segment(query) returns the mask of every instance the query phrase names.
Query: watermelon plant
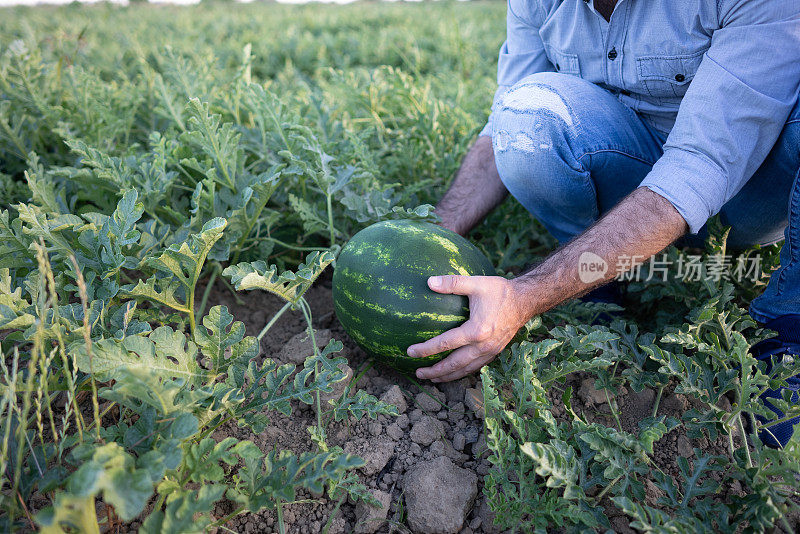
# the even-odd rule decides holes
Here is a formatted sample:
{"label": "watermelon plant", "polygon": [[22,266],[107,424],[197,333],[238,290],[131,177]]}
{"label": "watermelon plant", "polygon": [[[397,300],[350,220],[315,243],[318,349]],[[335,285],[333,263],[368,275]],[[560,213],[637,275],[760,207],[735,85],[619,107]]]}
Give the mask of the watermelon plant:
{"label": "watermelon plant", "polygon": [[[406,370],[429,362],[406,360],[403,347],[460,322],[467,314],[462,297],[431,294],[423,284],[426,274],[517,272],[553,249],[554,241],[517,205],[508,201],[469,237],[483,251],[436,227],[432,208],[487,115],[505,23],[504,3],[299,6],[203,3],[197,6],[98,5],[0,8],[0,531],[97,532],[128,528],[173,533],[231,529],[238,516],[273,511],[278,532],[292,529],[282,511],[302,494],[336,503],[327,527],[344,502],[373,499],[354,471],[364,461],[331,444],[329,425],[395,415],[394,407],[359,389],[360,369],[337,400],[326,399],[346,381],[344,336],[318,347],[311,286],[332,276],[337,315],[354,340],[375,357]],[[609,323],[605,307],[569,303],[534,320],[481,376],[485,414],[483,430],[491,466],[478,484],[499,528],[521,531],[634,529],[649,532],[754,532],[797,527],[800,451],[795,438],[785,450],[764,449],[756,433],[771,424],[757,394],[799,371],[794,361],[768,375],[748,354],[749,346],[768,335],[749,319],[743,307],[764,286],[765,276],[742,284],[702,276],[694,282],[672,277],[629,283],[625,313]],[[278,363],[269,339],[290,312],[298,313],[311,342],[302,363]],[[233,306],[214,301],[215,290],[271,294],[281,305],[250,332]],[[278,417],[299,417],[299,406],[313,407],[307,451],[282,450],[265,431]],[[706,259],[725,255],[723,231],[711,237]],[[761,255],[766,267],[777,263],[777,247],[743,252]],[[620,406],[631,399],[646,404],[632,420]],[[481,456],[476,428],[471,457]],[[679,411],[665,405],[684,399]],[[400,312],[406,322],[385,319]]]}
{"label": "watermelon plant", "polygon": [[[6,211],[2,254],[9,260],[0,271],[3,283],[2,329],[7,332],[2,345],[11,357],[4,365],[3,473],[14,501],[6,501],[5,525],[10,529],[26,510],[25,501],[35,494],[52,493],[54,506],[41,510],[34,519],[46,533],[68,530],[98,531],[95,500],[100,497],[119,519],[127,522],[140,514],[151,499],[156,499],[155,511],[141,525],[145,531],[182,531],[216,524],[208,514],[210,504],[225,497],[241,504],[237,512],[278,506],[299,488],[317,489],[330,480],[339,480],[361,460],[334,450],[299,456],[283,451],[262,452],[252,441],[213,440],[210,433],[229,420],[258,432],[266,423],[269,410],[290,414],[293,402],[313,403],[314,396],[344,378],[332,357],[342,346],[333,340],[324,351],[312,354],[298,373],[291,364],[280,365],[269,359],[258,362],[259,340],[247,335],[224,306],[213,306],[196,326],[191,302],[207,253],[221,237],[226,221],[214,218],[182,242],[154,250],[144,227],[137,224],[144,211],[135,191],[127,191],[111,216],[95,212],[58,218],[34,205],[16,205],[14,218]],[[155,275],[125,286],[116,282],[129,268]],[[222,465],[245,463],[234,478],[223,479]],[[326,259],[315,257],[314,277],[326,266]],[[282,278],[294,278],[295,274],[284,271]],[[138,261],[142,249],[151,253]]]}
{"label": "watermelon plant", "polygon": [[[487,442],[493,467],[484,487],[502,527],[532,530],[556,524],[575,529],[614,529],[609,518],[623,512],[633,528],[647,532],[739,532],[745,524],[750,531],[764,531],[777,524],[792,532],[788,513],[797,508],[795,482],[800,463],[796,443],[781,452],[764,446],[758,437],[760,426],[754,416],[764,415],[767,427],[775,422],[757,397],[762,391],[800,372],[800,362],[788,362],[780,371],[768,376],[748,350],[751,344],[770,334],[758,328],[740,305],[731,282],[701,275],[698,281],[662,283],[634,289],[652,294],[676,299],[661,311],[675,314],[669,322],[663,316],[644,322],[653,332],[642,332],[635,322],[618,317],[609,323],[601,318],[613,305],[574,303],[555,309],[528,323],[522,339],[501,355],[497,366],[483,369],[482,376],[486,407]],[[583,373],[593,377],[593,386],[604,394],[610,412],[600,415],[578,405],[574,384],[568,378]],[[672,434],[706,444],[666,465],[658,450]],[[635,392],[647,415],[634,423],[622,421],[616,400],[626,388]],[[693,399],[692,406],[678,417],[661,413],[666,391]],[[725,235],[712,234],[703,265],[713,265],[713,257],[725,253]],[[749,490],[743,495],[728,492],[734,480]],[[799,410],[785,404],[790,418]]]}
{"label": "watermelon plant", "polygon": [[[321,141],[329,132],[312,122],[304,124],[299,101],[291,108],[252,80],[248,45],[228,86],[213,95],[195,92],[204,82],[198,77],[186,86],[187,65],[181,57],[165,53],[158,68],[147,67],[158,100],[141,107],[143,93],[126,102],[90,98],[80,91],[105,91],[106,83],[98,74],[68,69],[77,80],[73,93],[56,96],[49,90],[60,74],[41,58],[42,47],[15,40],[1,52],[3,184],[8,192],[0,216],[0,314],[3,392],[0,461],[4,497],[0,524],[5,532],[25,524],[47,532],[98,531],[138,517],[149,503],[152,510],[140,525],[145,532],[192,532],[223,525],[238,514],[276,509],[279,531],[285,532],[281,503],[294,501],[298,489],[371,499],[348,472],[364,462],[326,443],[324,413],[332,418],[392,415],[393,407],[359,391],[322,410],[320,397],[345,378],[339,340],[312,351],[300,367],[261,357],[260,342],[287,308],[301,310],[313,338],[311,310],[302,295],[331,262],[349,225],[385,216],[429,218],[428,207],[404,210],[389,187],[376,182],[352,145]],[[215,430],[233,423],[258,435],[269,422],[269,411],[289,415],[297,403],[316,405],[319,419],[311,432],[318,447],[307,453],[260,449],[251,440],[214,439]],[[222,272],[240,289],[260,288],[287,301],[254,337],[223,306],[209,304],[210,291]],[[209,511],[221,501],[235,504],[230,515],[213,518]],[[377,194],[372,205],[355,201],[366,188]],[[129,106],[123,121],[120,108],[104,109],[117,104]],[[50,132],[34,130],[47,122]],[[98,501],[107,509],[98,517]]]}

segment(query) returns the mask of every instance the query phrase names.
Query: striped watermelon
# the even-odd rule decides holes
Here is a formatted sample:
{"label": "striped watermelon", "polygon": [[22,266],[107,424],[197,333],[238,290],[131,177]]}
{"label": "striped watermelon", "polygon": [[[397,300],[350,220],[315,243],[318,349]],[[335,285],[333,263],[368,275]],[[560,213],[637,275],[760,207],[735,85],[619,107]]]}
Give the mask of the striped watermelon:
{"label": "striped watermelon", "polygon": [[337,260],[333,278],[333,298],[337,317],[352,339],[371,356],[401,371],[409,371],[436,363],[447,354],[442,353],[424,358],[410,358],[405,351],[410,345],[424,341],[462,324],[468,317],[468,300],[465,296],[437,294],[427,287],[427,277],[434,275],[494,275],[494,268],[480,250],[462,237],[437,225],[418,221],[400,220],[380,222],[358,232],[342,250]]}

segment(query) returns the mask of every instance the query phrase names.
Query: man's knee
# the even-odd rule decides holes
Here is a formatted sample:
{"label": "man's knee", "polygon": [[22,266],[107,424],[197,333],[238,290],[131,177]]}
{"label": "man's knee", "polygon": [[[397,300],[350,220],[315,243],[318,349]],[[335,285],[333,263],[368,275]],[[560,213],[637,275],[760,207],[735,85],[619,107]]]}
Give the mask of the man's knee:
{"label": "man's knee", "polygon": [[498,102],[493,117],[493,148],[500,177],[512,193],[517,188],[535,189],[539,181],[550,181],[555,174],[555,169],[564,167],[579,168],[573,152],[573,140],[577,132],[579,118],[574,111],[570,94],[575,84],[588,83],[576,77],[557,73],[538,73],[525,78],[512,87]]}

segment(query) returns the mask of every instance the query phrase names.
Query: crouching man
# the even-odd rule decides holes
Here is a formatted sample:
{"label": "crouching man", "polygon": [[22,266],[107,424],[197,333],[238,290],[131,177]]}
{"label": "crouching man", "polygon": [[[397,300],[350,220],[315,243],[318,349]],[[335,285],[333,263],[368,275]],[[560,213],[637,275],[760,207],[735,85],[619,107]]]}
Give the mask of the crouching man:
{"label": "crouching man", "polygon": [[[663,0],[508,0],[507,39],[499,52],[498,87],[489,119],[437,209],[444,226],[465,235],[510,193],[555,236],[562,246],[539,266],[518,278],[443,276],[428,280],[432,290],[469,296],[471,317],[464,325],[408,349],[409,356],[424,356],[455,348],[448,358],[431,367],[418,370],[417,376],[439,382],[461,378],[491,361],[529,319],[570,298],[585,294],[614,277],[613,269],[591,285],[581,282],[578,273],[581,255],[590,253],[615,266],[620,258],[648,258],[681,237],[701,243],[707,219],[719,212],[723,223],[732,227],[728,243],[735,248],[784,240],[780,269],[773,274],[765,292],[751,303],[751,317],[779,333],[777,338],[754,348],[756,358],[800,353],[800,107],[800,0],[702,0],[694,3]],[[784,445],[791,436],[795,419],[773,426],[768,445]]]}

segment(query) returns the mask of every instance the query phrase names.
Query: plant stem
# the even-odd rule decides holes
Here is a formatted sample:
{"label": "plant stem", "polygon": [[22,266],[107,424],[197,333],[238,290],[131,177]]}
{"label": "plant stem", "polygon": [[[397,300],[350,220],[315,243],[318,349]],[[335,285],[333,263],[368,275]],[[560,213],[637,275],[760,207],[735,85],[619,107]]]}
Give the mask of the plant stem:
{"label": "plant stem", "polygon": [[339,498],[336,504],[330,514],[322,530],[322,534],[328,534],[330,528],[340,508],[347,496],[346,491],[343,496]]}
{"label": "plant stem", "polygon": [[[314,353],[315,359],[319,354],[319,350],[316,343],[314,330],[312,322],[312,317],[310,307],[306,300],[301,296],[299,303],[306,319],[310,338]],[[321,393],[318,388],[315,393],[315,400],[317,416],[317,426],[321,434],[323,428],[322,414],[321,405]],[[318,362],[315,362],[315,379],[317,379],[319,373]]]}
{"label": "plant stem", "polygon": [[270,237],[266,237],[262,239],[275,243],[280,246],[284,247],[288,249],[300,251],[325,251],[329,249],[322,247],[309,247],[293,245],[284,242],[275,238]]}
{"label": "plant stem", "polygon": [[260,332],[257,337],[259,343],[265,335],[280,317],[292,306],[292,302],[287,302],[270,320],[264,327]]}
{"label": "plant stem", "polygon": [[615,484],[621,479],[623,475],[619,475],[606,486],[595,498],[595,502],[600,502],[602,499]]}
{"label": "plant stem", "polygon": [[[115,405],[116,407],[116,402],[112,401],[100,414],[100,421]],[[92,421],[86,429],[87,432],[91,430],[96,422]]]}
{"label": "plant stem", "polygon": [[224,277],[219,279],[219,280],[231,293],[234,298],[235,302],[239,305],[246,304],[238,295],[236,291]]}
{"label": "plant stem", "polygon": [[195,332],[196,328],[196,324],[194,310],[195,292],[195,288],[196,287],[192,286],[189,291],[188,306],[187,304],[190,327],[190,331],[193,339]]}
{"label": "plant stem", "polygon": [[204,430],[201,434],[196,436],[192,438],[195,443],[199,443],[203,439],[212,433],[218,428],[235,417],[229,414],[226,418],[221,418],[219,422],[212,426]]}
{"label": "plant stem", "polygon": [[32,531],[36,531],[36,526],[24,501],[18,490],[16,494],[17,495],[23,511],[27,518],[31,527]]}
{"label": "plant stem", "polygon": [[335,244],[335,230],[333,224],[332,196],[332,193],[328,193],[326,196],[327,213],[328,217],[328,222],[330,237],[330,245],[332,248]]}
{"label": "plant stem", "polygon": [[244,506],[240,506],[240,507],[236,509],[231,513],[216,521],[211,525],[217,527],[221,527],[231,519],[240,514],[245,508]]}
{"label": "plant stem", "polygon": [[655,400],[652,412],[651,417],[655,418],[657,414],[657,413],[665,386],[663,384],[659,389]]}
{"label": "plant stem", "polygon": [[794,530],[791,526],[783,513],[781,513],[780,516],[781,522],[783,526],[786,530],[786,532],[790,532],[788,533],[794,532]]}
{"label": "plant stem", "polygon": [[[359,372],[354,377],[350,382],[353,388],[355,387],[360,379],[362,378],[364,374],[370,370],[374,365],[374,360],[369,360]],[[438,403],[438,399],[437,400]]]}
{"label": "plant stem", "polygon": [[731,433],[729,428],[728,431],[729,450],[731,457],[732,458],[733,458],[735,449],[733,440],[733,436],[732,431]]}
{"label": "plant stem", "polygon": [[787,421],[792,419],[798,416],[798,413],[793,412],[788,415],[784,417],[770,422],[759,426],[763,429],[768,428]]}
{"label": "plant stem", "polygon": [[743,442],[743,446],[746,452],[748,468],[752,468],[753,466],[752,460],[746,435],[744,429],[744,427],[741,416],[741,411],[736,419],[739,431],[741,438]]}
{"label": "plant stem", "polygon": [[75,269],[76,281],[79,289],[79,293],[83,314],[83,331],[84,343],[89,357],[92,394],[92,404],[97,442],[101,441],[100,431],[101,423],[99,412],[98,393],[96,382],[93,370],[93,351],[91,335],[91,327],[89,323],[88,296],[85,281],[80,268],[74,255],[70,255],[70,259]]}
{"label": "plant stem", "polygon": [[202,317],[204,312],[212,289],[217,277],[221,271],[221,266],[219,262],[215,263],[210,276],[202,297],[200,304],[195,317],[195,321],[198,322]]}
{"label": "plant stem", "polygon": [[186,128],[181,118],[179,113],[175,110],[170,97],[167,93],[166,86],[161,76],[157,74],[156,81],[156,85],[159,85],[159,89],[162,97],[161,99],[171,116],[182,132],[187,132]]}
{"label": "plant stem", "polygon": [[280,534],[285,534],[286,530],[285,529],[285,525],[283,517],[282,507],[282,503],[279,498],[276,502],[277,519],[278,523],[278,529]]}
{"label": "plant stem", "polygon": [[[324,430],[323,429],[322,413],[321,404],[321,394],[318,389],[316,392],[316,398],[315,400],[317,416],[317,426],[320,431]],[[318,367],[319,363],[315,363],[315,376],[319,372]]]}
{"label": "plant stem", "polygon": [[608,404],[612,414],[617,424],[619,430],[623,432],[623,429],[616,408],[615,410],[616,398],[613,404],[608,394],[608,389],[603,389]]}

